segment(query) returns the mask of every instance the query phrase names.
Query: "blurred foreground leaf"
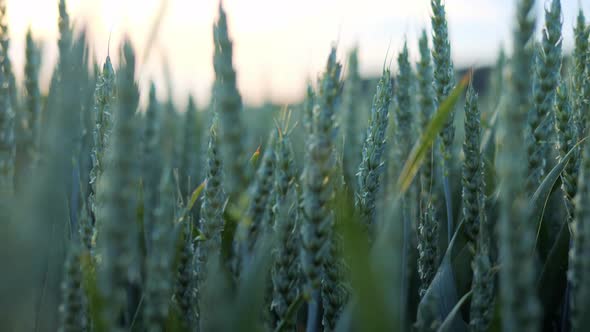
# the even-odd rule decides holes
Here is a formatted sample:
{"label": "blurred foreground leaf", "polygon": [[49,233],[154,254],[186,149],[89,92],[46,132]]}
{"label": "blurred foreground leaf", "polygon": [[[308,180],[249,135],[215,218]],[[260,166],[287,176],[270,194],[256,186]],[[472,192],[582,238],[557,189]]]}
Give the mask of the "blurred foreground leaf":
{"label": "blurred foreground leaf", "polygon": [[[336,209],[340,210],[342,216],[336,226],[337,231],[343,239],[343,254],[349,269],[352,291],[353,314],[352,321],[352,326],[360,326],[367,331],[398,331],[401,326],[400,313],[401,299],[401,257],[401,233],[395,230],[401,230],[401,218],[395,218],[382,223],[382,227],[372,248],[371,248],[366,228],[361,223],[351,197],[345,194],[340,193],[337,197]],[[391,207],[395,211],[399,211],[399,208]]]}

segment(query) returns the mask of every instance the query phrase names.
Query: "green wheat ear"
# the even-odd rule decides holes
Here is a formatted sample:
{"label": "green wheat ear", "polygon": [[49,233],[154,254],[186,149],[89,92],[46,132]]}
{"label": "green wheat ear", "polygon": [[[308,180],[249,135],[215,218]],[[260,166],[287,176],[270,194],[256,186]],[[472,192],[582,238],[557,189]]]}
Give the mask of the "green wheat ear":
{"label": "green wheat ear", "polygon": [[[569,151],[574,148],[579,138],[578,132],[579,128],[575,122],[576,118],[569,99],[570,98],[568,86],[563,82],[560,82],[556,92],[555,109],[556,122],[555,127],[557,135],[557,147],[560,160],[564,158]],[[576,149],[574,155],[567,164],[561,175],[562,184],[561,188],[564,196],[564,201],[566,208],[568,222],[573,221],[575,208],[573,200],[577,191],[577,187],[578,171],[580,162],[579,155],[579,149]]]}
{"label": "green wheat ear", "polygon": [[199,169],[200,164],[201,146],[200,132],[201,128],[197,107],[194,98],[190,95],[184,121],[183,144],[181,167],[182,173],[181,184],[181,188],[184,197],[188,197],[193,188],[198,184],[202,175]]}
{"label": "green wheat ear", "polygon": [[308,289],[313,292],[313,299],[309,307],[310,317],[308,321],[308,326],[316,326],[318,321],[318,308],[320,301],[319,293],[326,256],[330,250],[334,215],[330,208],[330,203],[334,196],[333,180],[335,164],[334,148],[337,128],[335,124],[336,112],[340,100],[341,88],[340,76],[341,72],[341,66],[336,59],[336,49],[333,47],[329,56],[324,74],[318,83],[318,92],[316,97],[311,126],[312,133],[306,143],[306,164],[303,177],[303,201],[304,221],[301,228],[302,245],[303,249],[301,254],[303,274],[305,275]]}
{"label": "green wheat ear", "polygon": [[293,148],[288,127],[288,119],[291,113],[286,111],[283,123],[278,129],[279,130],[275,153],[274,202],[272,210],[274,228],[278,241],[278,247],[275,252],[275,259],[272,271],[273,296],[270,310],[276,315],[274,326],[276,327],[284,321],[287,329],[292,329],[295,323],[287,317],[289,307],[295,303],[301,292],[300,286],[301,282],[301,267],[299,261],[300,235],[299,230],[300,224],[298,223],[299,213],[296,182],[297,170],[295,165]]}
{"label": "green wheat ear", "polygon": [[145,114],[143,138],[142,173],[144,204],[144,217],[143,222],[146,235],[146,244],[148,253],[152,253],[150,233],[157,220],[157,207],[159,203],[159,197],[158,186],[161,180],[162,174],[162,161],[163,155],[161,149],[161,132],[162,114],[159,103],[156,97],[156,89],[153,82],[150,87],[148,107]]}
{"label": "green wheat ear", "polygon": [[[426,155],[425,160],[420,173],[420,212],[418,230],[418,271],[420,278],[420,296],[423,295],[433,279],[437,269],[439,234],[436,213],[437,195],[433,175],[437,166],[434,154],[437,150],[430,148]],[[435,101],[433,83],[433,72],[427,34],[426,30],[422,30],[422,32],[419,42],[420,59],[417,65],[418,99],[420,130],[422,133],[426,130],[435,110]]]}
{"label": "green wheat ear", "polygon": [[28,156],[30,164],[30,168],[34,169],[37,165],[40,155],[40,145],[42,120],[41,117],[41,94],[39,86],[39,74],[41,58],[40,51],[33,38],[31,30],[29,29],[26,36],[25,65],[25,74],[24,83],[25,97],[24,106],[26,114],[26,118],[28,125],[28,129],[26,133],[28,141]]}
{"label": "green wheat ear", "polygon": [[383,157],[385,150],[387,128],[389,123],[389,110],[392,99],[393,85],[390,70],[384,70],[377,86],[372,105],[370,115],[366,136],[362,151],[362,159],[357,173],[359,190],[356,203],[360,211],[364,223],[369,227],[374,227],[376,212],[376,206],[377,196],[380,191],[381,176],[384,170],[384,162]]}
{"label": "green wheat ear", "polygon": [[308,140],[313,132],[313,110],[314,108],[316,95],[310,83],[307,86],[305,98],[303,103],[302,114],[302,120]]}
{"label": "green wheat ear", "polygon": [[99,184],[107,162],[107,153],[111,148],[110,140],[113,126],[113,120],[116,98],[116,93],[115,74],[111,62],[110,57],[107,57],[103,66],[103,70],[97,79],[94,95],[94,118],[95,124],[93,132],[93,145],[91,153],[92,167],[89,174],[90,190],[91,191],[89,199],[90,203],[90,209],[95,219],[99,220],[100,206],[102,203],[99,197],[102,197],[101,190]]}
{"label": "green wheat ear", "polygon": [[83,279],[81,267],[82,266],[81,257],[81,249],[79,244],[74,241],[69,246],[64,268],[63,279],[61,285],[62,302],[59,308],[59,315],[60,319],[58,331],[63,332],[86,331],[88,327],[88,300],[83,288]]}
{"label": "green wheat ear", "polygon": [[176,198],[171,171],[168,167],[163,173],[161,177],[161,181],[158,186],[160,199],[156,213],[156,217],[149,236],[152,244],[152,250],[147,258],[146,269],[145,297],[144,314],[145,326],[151,331],[164,331],[169,313],[170,298],[173,292],[173,276],[172,272],[174,253],[174,220],[176,220]]}
{"label": "green wheat ear", "polygon": [[[137,201],[135,195],[138,184],[140,170],[137,155],[138,132],[135,121],[135,115],[138,103],[139,95],[135,81],[135,55],[131,44],[127,41],[123,45],[122,57],[123,61],[117,77],[118,92],[115,113],[114,126],[112,132],[112,147],[109,151],[107,167],[103,175],[104,181],[104,198],[100,197],[103,204],[100,215],[101,219],[97,221],[101,226],[99,238],[101,242],[100,248],[103,262],[100,276],[102,296],[110,303],[103,313],[103,320],[108,323],[113,331],[124,327],[120,326],[117,319],[126,304],[126,289],[127,285],[136,283],[139,278],[139,233],[136,212]],[[138,236],[129,236],[134,233]]]}
{"label": "green wheat ear", "polygon": [[525,117],[529,109],[530,83],[532,68],[529,46],[533,38],[534,24],[534,0],[520,0],[517,5],[517,23],[513,36],[514,53],[511,65],[511,79],[509,87],[511,106],[505,108],[500,115],[497,137],[498,142],[497,173],[503,187],[499,197],[500,203],[499,232],[499,256],[503,258],[499,276],[502,323],[503,330],[538,331],[540,326],[541,308],[537,295],[536,282],[537,276],[534,259],[536,230],[529,217],[527,192],[523,190],[527,176],[526,159],[527,154],[521,143],[524,139],[522,134],[526,124]]}
{"label": "green wheat ear", "polygon": [[537,52],[534,81],[533,106],[528,114],[528,136],[527,146],[530,176],[527,184],[528,192],[531,196],[542,181],[546,171],[550,148],[549,142],[552,138],[554,133],[555,114],[553,110],[556,89],[560,73],[562,46],[561,39],[562,17],[560,0],[553,0],[550,9],[545,11],[545,27],[543,35],[541,48]]}
{"label": "green wheat ear", "polygon": [[395,99],[396,103],[394,109],[395,125],[395,139],[394,160],[406,160],[410,152],[412,143],[415,139],[414,128],[414,115],[412,112],[412,101],[411,97],[412,89],[412,69],[409,60],[409,55],[407,46],[407,42],[404,42],[404,46],[397,59],[398,67],[398,73],[396,77]]}
{"label": "green wheat ear", "polygon": [[494,298],[494,274],[492,270],[492,256],[490,255],[491,231],[486,219],[485,202],[484,164],[481,152],[481,134],[480,113],[478,103],[478,97],[471,82],[467,91],[465,106],[465,140],[463,147],[465,158],[463,163],[462,176],[463,222],[471,243],[476,247],[476,253],[472,262],[473,275],[472,290],[472,300],[470,310],[470,327],[475,331],[487,331],[492,318]]}
{"label": "green wheat ear", "polygon": [[[205,168],[205,183],[202,197],[198,227],[202,237],[201,241],[197,242],[196,253],[196,260],[194,268],[196,273],[195,288],[198,295],[195,305],[199,314],[203,312],[210,312],[210,308],[205,307],[206,300],[208,290],[204,288],[204,285],[212,280],[209,269],[212,266],[217,266],[220,262],[220,258],[222,247],[222,234],[224,230],[224,218],[225,206],[227,198],[223,185],[224,177],[222,160],[220,159],[218,130],[219,122],[216,110],[214,107],[213,116],[209,130],[207,153]],[[206,325],[210,317],[199,317],[196,324],[201,327]]]}
{"label": "green wheat ear", "polygon": [[361,104],[361,99],[363,96],[361,88],[361,79],[359,71],[358,49],[356,48],[349,53],[348,60],[347,76],[345,81],[342,100],[344,125],[343,131],[345,146],[343,149],[343,160],[344,174],[346,182],[352,190],[357,190],[357,183],[355,180],[356,169],[354,167],[359,164],[362,139],[360,134],[361,130],[359,123],[362,123]]}
{"label": "green wheat ear", "polygon": [[244,167],[246,163],[245,150],[243,140],[245,136],[242,119],[242,99],[236,84],[236,74],[233,64],[233,49],[232,42],[229,37],[227,19],[226,14],[220,1],[219,10],[219,16],[213,28],[214,42],[214,56],[213,60],[215,76],[212,95],[219,117],[220,148],[222,159],[226,168],[226,184],[229,193],[232,197],[247,187],[248,178],[244,171]]}
{"label": "green wheat ear", "polygon": [[574,31],[575,45],[573,57],[574,61],[573,73],[581,73],[581,75],[577,74],[573,75],[573,88],[575,117],[576,117],[579,129],[578,129],[580,137],[585,137],[586,133],[586,127],[588,120],[588,113],[583,111],[590,109],[590,79],[588,74],[590,73],[590,62],[588,61],[590,54],[589,40],[590,36],[590,30],[586,25],[586,20],[583,12],[581,8],[578,14]]}
{"label": "green wheat ear", "polygon": [[226,199],[226,195],[223,189],[223,173],[222,162],[219,155],[218,138],[217,133],[219,120],[214,112],[214,117],[211,124],[209,132],[209,141],[207,153],[206,170],[206,180],[202,198],[199,225],[199,229],[204,238],[198,245],[198,275],[199,281],[203,281],[207,274],[205,269],[208,264],[209,256],[213,253],[219,252],[221,247],[221,236],[224,225],[223,213]]}
{"label": "green wheat ear", "polygon": [[176,268],[175,278],[174,301],[181,316],[181,325],[187,329],[193,329],[196,325],[196,321],[198,317],[194,313],[200,311],[197,305],[196,286],[197,286],[195,272],[195,263],[196,253],[192,234],[194,223],[190,217],[187,222],[181,228],[177,245],[180,246]]}
{"label": "green wheat ear", "polygon": [[586,259],[590,252],[590,149],[590,145],[586,142],[583,146],[582,158],[578,180],[576,197],[574,201],[575,209],[574,221],[571,226],[572,245],[569,254],[569,265],[568,278],[572,286],[571,311],[571,322],[573,331],[583,331],[590,323],[590,313],[587,306],[590,293],[590,265]]}
{"label": "green wheat ear", "polygon": [[[271,215],[272,201],[274,186],[275,157],[274,144],[276,137],[274,130],[270,135],[253,183],[250,189],[250,200],[248,208],[246,212],[247,219],[239,223],[236,232],[236,242],[237,246],[236,251],[237,255],[242,256],[241,260],[248,260],[259,237],[268,230],[271,223],[270,219]],[[239,272],[240,266],[235,272]]]}
{"label": "green wheat ear", "polygon": [[[472,291],[472,300],[470,310],[470,326],[472,331],[481,332],[488,331],[494,314],[493,310],[495,301],[495,289],[494,285],[495,277],[493,269],[493,262],[490,253],[490,247],[491,240],[489,230],[485,229],[486,226],[484,221],[479,233],[478,246],[476,254],[472,263],[473,274]],[[482,216],[482,222],[486,217]]]}
{"label": "green wheat ear", "polygon": [[[451,48],[449,39],[447,22],[444,4],[439,0],[431,0],[431,6],[433,14],[431,18],[432,30],[432,42],[433,40],[432,54],[434,73],[434,83],[435,95],[437,107],[448,97],[455,84],[454,79],[454,67],[451,58]],[[443,129],[440,133],[440,148],[442,157],[443,187],[446,206],[447,226],[447,234],[449,243],[452,236],[454,220],[453,221],[450,174],[452,155],[452,145],[455,137],[454,118],[454,111],[451,111]]]}
{"label": "green wheat ear", "polygon": [[[430,50],[428,44],[428,38],[426,30],[422,30],[422,33],[419,42],[420,59],[416,66],[417,68],[418,93],[419,121],[420,132],[425,131],[435,111],[435,101],[433,83],[433,71],[431,61]],[[421,172],[421,195],[422,206],[425,207],[427,203],[435,200],[435,194],[433,191],[433,177],[435,166],[433,152],[427,153],[427,158]]]}
{"label": "green wheat ear", "polygon": [[59,0],[58,11],[59,9],[59,17],[58,21],[59,37],[58,43],[59,57],[58,67],[57,69],[61,74],[61,79],[65,79],[64,73],[69,70],[68,65],[68,60],[71,49],[73,42],[72,31],[69,14],[68,15],[66,4],[66,0]]}
{"label": "green wheat ear", "polygon": [[463,188],[462,192],[463,208],[462,212],[464,224],[472,242],[475,242],[478,237],[482,212],[482,208],[481,203],[484,199],[483,164],[483,160],[480,152],[481,138],[481,134],[480,113],[478,103],[478,97],[473,87],[472,83],[470,83],[467,93],[465,105],[465,141],[463,145],[463,149],[465,157],[463,164],[462,175],[462,184]]}
{"label": "green wheat ear", "polygon": [[[448,97],[454,85],[454,68],[451,59],[451,52],[445,8],[441,0],[431,0],[431,7],[434,15],[431,18],[433,39],[432,55],[434,67],[434,83],[436,102],[439,104]],[[451,149],[454,138],[454,111],[447,121],[441,135],[441,147],[445,164],[449,164],[451,157]],[[449,171],[449,166],[442,166],[446,175]]]}
{"label": "green wheat ear", "polygon": [[[590,190],[588,178],[590,171],[590,146],[587,142],[582,145],[584,151],[578,152],[581,157],[573,160],[578,160],[578,164],[571,165],[572,161],[568,163],[567,168],[578,167],[571,172],[568,177],[563,178],[567,173],[562,175],[562,188],[568,209],[568,216],[573,217],[570,230],[572,242],[569,253],[568,280],[571,286],[571,300],[569,304],[571,312],[570,320],[573,331],[581,331],[590,324],[587,300],[590,295],[590,287],[588,287],[590,269],[584,258],[588,256],[590,247]],[[586,26],[585,17],[580,9],[574,31],[575,38],[574,61],[574,73],[583,73],[583,75],[575,74],[573,78],[573,99],[574,111],[562,107],[557,109],[558,119],[569,120],[561,136],[565,149],[569,143],[566,134],[572,131],[571,120],[577,125],[577,138],[586,137],[588,116],[585,111],[590,104],[590,64],[588,60],[590,49],[588,42],[590,31]],[[561,105],[567,107],[567,99],[562,100],[558,91],[558,101],[557,106]],[[573,200],[571,194],[575,187],[575,196]],[[574,174],[578,171],[577,180]]]}

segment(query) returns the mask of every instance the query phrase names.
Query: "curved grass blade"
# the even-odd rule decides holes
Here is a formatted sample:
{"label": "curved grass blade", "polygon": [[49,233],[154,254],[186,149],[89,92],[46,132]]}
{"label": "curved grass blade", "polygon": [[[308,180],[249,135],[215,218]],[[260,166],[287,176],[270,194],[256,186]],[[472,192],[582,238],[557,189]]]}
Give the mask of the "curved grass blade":
{"label": "curved grass blade", "polygon": [[441,104],[418,141],[414,146],[403,168],[396,185],[398,194],[401,195],[406,192],[418,171],[429,149],[433,144],[438,134],[442,129],[453,109],[463,92],[469,80],[470,74],[468,73],[463,77],[459,83],[453,90],[447,99]]}
{"label": "curved grass blade", "polygon": [[550,309],[563,298],[567,282],[568,256],[569,252],[570,234],[568,225],[565,220],[560,229],[559,234],[552,247],[544,264],[537,283],[538,294],[542,304],[545,309]]}
{"label": "curved grass blade", "polygon": [[[435,276],[420,303],[418,307],[418,314],[417,321],[428,323],[433,313],[432,310],[436,310],[434,319],[441,321],[445,320],[452,312],[459,301],[460,294],[466,294],[470,291],[471,281],[471,270],[470,265],[473,258],[473,251],[468,245],[468,238],[464,231],[464,226],[462,221],[457,228],[456,232],[452,239]],[[448,324],[452,324],[452,331],[466,331],[469,329],[462,329],[468,324],[458,317],[454,317]]]}
{"label": "curved grass blade", "polygon": [[191,196],[191,198],[187,207],[187,210],[191,210],[196,202],[202,191],[203,191],[207,181],[205,180],[194,190]]}
{"label": "curved grass blade", "polygon": [[[452,328],[453,321],[455,320],[455,317],[459,317],[458,315],[460,314],[460,310],[462,306],[472,294],[472,291],[469,291],[460,299],[441,325],[438,330],[438,332],[456,331],[456,330]],[[464,326],[464,330],[468,330],[468,326]]]}
{"label": "curved grass blade", "polygon": [[190,200],[187,205],[184,209],[181,215],[177,220],[177,223],[180,223],[184,221],[188,215],[202,192],[203,191],[206,184],[206,180],[205,180],[195,189],[191,195],[191,196]]}
{"label": "curved grass blade", "polygon": [[546,225],[542,222],[546,206],[549,199],[550,195],[562,172],[576,150],[586,139],[586,137],[577,143],[553,168],[547,175],[535,192],[530,202],[529,209],[531,213],[531,217],[534,223],[538,223],[536,242],[538,248],[539,235],[543,232],[548,230],[543,229]]}
{"label": "curved grass blade", "polygon": [[453,235],[453,220],[454,220],[452,211],[451,190],[449,180],[449,175],[443,175],[443,191],[445,199],[445,203],[447,218],[447,236],[449,244]]}
{"label": "curved grass blade", "polygon": [[294,316],[302,305],[309,299],[305,299],[310,295],[301,294],[301,292],[296,299],[289,307],[284,318],[279,324],[274,331],[276,332],[280,332],[285,331],[286,326],[287,328],[287,323],[294,318]]}

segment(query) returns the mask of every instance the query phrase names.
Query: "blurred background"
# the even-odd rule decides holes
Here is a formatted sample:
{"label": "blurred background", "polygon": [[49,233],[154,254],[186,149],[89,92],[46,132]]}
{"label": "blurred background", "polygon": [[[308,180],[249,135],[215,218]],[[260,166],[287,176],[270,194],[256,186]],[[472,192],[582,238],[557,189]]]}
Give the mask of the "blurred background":
{"label": "blurred background", "polygon": [[[310,0],[288,1],[258,0],[223,0],[228,15],[230,34],[234,41],[234,60],[238,75],[238,85],[246,103],[253,107],[268,102],[279,104],[298,102],[303,95],[306,81],[315,78],[323,66],[331,45],[336,42],[341,60],[352,47],[359,46],[361,75],[372,76],[379,74],[387,55],[387,61],[398,53],[407,37],[411,57],[416,60],[418,36],[422,28],[429,28],[429,0]],[[184,108],[187,93],[193,94],[200,106],[208,104],[213,77],[212,56],[212,25],[217,12],[218,0],[68,0],[68,9],[77,30],[87,29],[96,59],[102,64],[107,53],[111,34],[111,48],[117,47],[126,33],[131,37],[142,60],[154,21],[161,19],[161,25],[147,61],[138,63],[140,84],[144,92],[151,79],[158,83],[159,98],[167,98],[166,77],[171,79],[174,102]],[[457,68],[489,65],[494,61],[502,45],[510,52],[509,38],[514,7],[512,0],[448,0],[447,5],[452,54]],[[44,43],[42,75],[43,88],[46,92],[57,53],[57,2],[45,0],[7,0],[11,46],[10,50],[18,81],[22,77],[25,33],[30,26],[36,38]],[[564,48],[566,53],[572,49],[573,41],[572,32],[574,19],[580,6],[589,13],[590,1],[563,0]],[[540,1],[537,10],[541,21],[544,2]],[[116,63],[116,52],[111,52]]]}

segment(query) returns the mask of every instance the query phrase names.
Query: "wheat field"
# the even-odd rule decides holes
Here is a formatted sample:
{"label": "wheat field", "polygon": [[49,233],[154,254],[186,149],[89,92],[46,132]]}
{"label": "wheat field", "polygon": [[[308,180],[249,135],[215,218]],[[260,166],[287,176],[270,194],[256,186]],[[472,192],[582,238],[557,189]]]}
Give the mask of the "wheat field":
{"label": "wheat field", "polygon": [[[158,97],[161,81],[144,88],[139,87],[138,51],[129,38],[111,47],[104,59],[96,59],[89,36],[72,22],[65,0],[55,1],[59,17],[58,57],[47,92],[41,88],[40,72],[45,52],[31,31],[26,35],[24,68],[12,66],[6,2],[0,0],[0,279],[0,331],[306,331],[585,331],[590,319],[590,144],[586,143],[590,106],[590,27],[581,8],[572,27],[564,25],[561,0],[547,0],[543,17],[536,17],[536,0],[515,0],[509,52],[501,50],[493,67],[458,69],[453,62],[446,5],[443,0],[430,0],[430,23],[415,40],[406,39],[397,54],[386,54],[379,77],[361,76],[359,48],[341,51],[334,43],[321,72],[305,88],[305,97],[295,104],[246,106],[237,82],[231,19],[220,0],[212,33],[214,81],[209,104],[202,107],[189,95],[186,110]],[[563,49],[564,30],[573,28],[573,51]],[[16,79],[16,71],[25,73],[21,83]]]}

